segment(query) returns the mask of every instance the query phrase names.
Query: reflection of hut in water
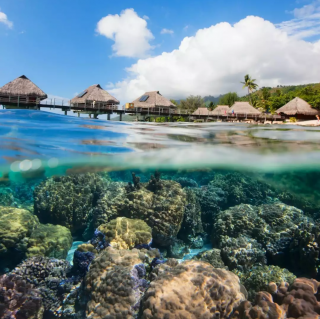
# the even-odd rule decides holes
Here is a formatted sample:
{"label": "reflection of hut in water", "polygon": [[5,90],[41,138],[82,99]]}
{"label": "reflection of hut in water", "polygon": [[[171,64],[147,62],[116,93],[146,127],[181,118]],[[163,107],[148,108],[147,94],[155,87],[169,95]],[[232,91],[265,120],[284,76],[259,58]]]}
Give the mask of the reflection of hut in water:
{"label": "reflection of hut in water", "polygon": [[156,108],[171,109],[175,109],[178,107],[174,104],[168,99],[161,95],[159,91],[149,91],[151,92],[146,92],[135,100],[132,103],[134,108]]}
{"label": "reflection of hut in water", "polygon": [[6,108],[25,108],[29,106],[34,106],[40,103],[40,101],[47,98],[47,94],[45,93],[36,85],[24,75],[23,75],[6,84],[0,88],[0,104],[4,104]]}
{"label": "reflection of hut in water", "polygon": [[277,113],[286,117],[287,118],[294,117],[300,120],[309,120],[316,119],[316,115],[320,115],[320,112],[317,110],[312,108],[311,105],[304,100],[298,97],[296,97],[285,105],[278,109],[276,112]]}
{"label": "reflection of hut in water", "polygon": [[223,115],[227,115],[229,110],[229,106],[227,105],[219,105],[210,113],[213,115],[218,116]]}
{"label": "reflection of hut in water", "polygon": [[255,116],[253,115],[257,115],[257,116],[261,114],[261,112],[253,107],[249,102],[236,102],[229,108],[228,113],[228,115],[232,115],[232,114],[236,115],[237,114]]}
{"label": "reflection of hut in water", "polygon": [[72,106],[83,108],[96,108],[97,110],[101,109],[105,109],[112,108],[116,109],[120,102],[116,98],[112,96],[98,84],[97,85],[93,85],[89,87],[85,90],[79,94],[70,101]]}

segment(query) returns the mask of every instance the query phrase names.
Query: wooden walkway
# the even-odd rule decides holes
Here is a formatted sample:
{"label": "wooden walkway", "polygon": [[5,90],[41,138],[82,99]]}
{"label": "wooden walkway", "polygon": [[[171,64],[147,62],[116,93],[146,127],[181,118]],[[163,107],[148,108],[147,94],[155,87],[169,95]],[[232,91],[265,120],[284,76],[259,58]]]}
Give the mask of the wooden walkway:
{"label": "wooden walkway", "polygon": [[107,118],[110,119],[111,114],[118,114],[120,117],[120,122],[122,119],[122,115],[127,114],[138,115],[143,117],[146,119],[150,119],[150,117],[165,117],[182,116],[191,120],[199,120],[208,121],[213,120],[232,121],[243,120],[266,121],[275,121],[285,119],[278,115],[268,115],[270,114],[253,115],[240,113],[236,113],[232,115],[224,114],[220,115],[202,114],[194,114],[186,110],[162,108],[159,107],[155,108],[134,108],[126,109],[117,105],[102,103],[98,103],[96,102],[94,106],[90,103],[85,104],[71,104],[70,101],[58,99],[48,99],[41,101],[29,101],[18,96],[13,96],[9,98],[0,98],[0,105],[3,105],[9,108],[30,109],[35,109],[39,110],[42,108],[59,109],[65,112],[66,116],[68,111],[73,111],[78,114],[83,113],[91,114],[96,117],[101,114],[107,114]]}

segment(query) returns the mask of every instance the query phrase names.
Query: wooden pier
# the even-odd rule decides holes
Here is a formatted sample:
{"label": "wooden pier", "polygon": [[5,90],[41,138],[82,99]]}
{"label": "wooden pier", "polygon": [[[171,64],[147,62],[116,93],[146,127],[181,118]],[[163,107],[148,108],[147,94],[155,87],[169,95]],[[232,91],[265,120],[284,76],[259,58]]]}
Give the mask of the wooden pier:
{"label": "wooden pier", "polygon": [[69,110],[79,114],[84,113],[91,115],[96,118],[101,114],[107,114],[107,119],[110,120],[112,114],[118,114],[121,122],[123,114],[129,114],[142,116],[146,121],[153,117],[166,117],[169,119],[175,116],[181,116],[188,119],[189,121],[202,120],[205,122],[219,120],[228,122],[231,121],[243,121],[250,120],[258,122],[273,121],[280,121],[284,119],[281,115],[262,114],[258,115],[254,114],[247,114],[241,113],[213,115],[208,112],[208,114],[193,114],[187,110],[183,110],[157,107],[153,108],[145,108],[139,107],[126,109],[125,107],[120,107],[117,105],[102,103],[96,103],[93,105],[92,103],[82,104],[72,103],[69,101],[57,99],[48,99],[41,101],[28,100],[24,97],[16,96],[11,96],[7,98],[0,98],[0,105],[4,105],[5,108],[32,109],[40,110],[42,108],[59,109],[65,112],[65,116]]}

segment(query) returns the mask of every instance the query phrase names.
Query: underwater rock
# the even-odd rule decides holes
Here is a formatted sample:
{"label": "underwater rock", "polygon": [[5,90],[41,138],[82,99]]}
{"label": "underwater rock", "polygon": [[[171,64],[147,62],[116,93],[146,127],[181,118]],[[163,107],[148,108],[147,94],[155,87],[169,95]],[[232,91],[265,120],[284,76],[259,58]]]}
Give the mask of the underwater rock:
{"label": "underwater rock", "polygon": [[187,254],[190,252],[188,247],[182,240],[176,239],[175,239],[171,245],[169,247],[168,253],[168,257],[171,258],[181,259]]}
{"label": "underwater rock", "polygon": [[283,282],[287,282],[291,285],[297,277],[287,270],[276,266],[269,266],[263,265],[265,266],[260,266],[252,268],[246,272],[241,272],[236,270],[232,271],[240,278],[241,285],[242,283],[246,289],[248,293],[248,299],[254,302],[256,293],[260,291],[268,291],[269,287],[269,283],[272,282],[279,285]]}
{"label": "underwater rock", "polygon": [[38,218],[28,211],[27,210],[9,207],[0,206],[0,267],[14,267],[18,263],[25,257],[25,253],[27,249],[27,242],[28,238],[31,234],[39,225]]}
{"label": "underwater rock", "polygon": [[52,257],[60,259],[65,259],[72,244],[72,238],[70,230],[64,226],[48,224],[40,224],[31,234],[30,238],[28,240],[28,246],[26,254],[27,257],[40,256]]}
{"label": "underwater rock", "polygon": [[143,299],[142,306],[142,319],[179,318],[229,318],[233,311],[245,298],[241,290],[238,277],[229,271],[222,269],[216,269],[207,263],[198,261],[187,261],[180,264],[172,264],[172,267],[166,263],[156,267],[162,269],[151,283]]}
{"label": "underwater rock", "polygon": [[42,257],[33,257],[26,260],[15,268],[11,273],[27,281],[40,292],[40,294],[44,308],[44,315],[52,318],[61,316],[59,314],[62,309],[64,299],[68,297],[68,295],[75,285],[79,284],[80,278],[73,277],[69,278],[68,276],[70,272],[71,268],[70,264],[66,261],[52,258]]}
{"label": "underwater rock", "polygon": [[89,269],[89,267],[95,256],[96,255],[92,252],[86,251],[88,252],[82,252],[78,250],[76,250],[74,254],[73,261],[73,266],[71,271],[72,273],[73,274],[77,276],[84,277]]}
{"label": "underwater rock", "polygon": [[210,264],[215,268],[217,268],[228,269],[227,265],[226,267],[221,257],[221,250],[219,249],[211,249],[203,252],[201,252],[192,258],[193,260],[197,260],[209,263]]}
{"label": "underwater rock", "polygon": [[143,221],[138,219],[131,219],[124,217],[119,217],[106,224],[101,225],[98,227],[98,231],[105,235],[106,240],[113,248],[120,249],[131,249],[138,245],[148,245],[152,240],[152,231],[150,227]]}
{"label": "underwater rock", "polygon": [[186,202],[186,197],[185,193],[177,182],[165,180],[161,180],[157,174],[156,176],[151,179],[149,183],[145,184],[140,189],[128,192],[124,201],[119,203],[118,208],[119,216],[124,216],[130,218],[144,220],[152,229],[152,237],[154,242],[160,246],[168,246],[176,237],[180,229],[183,219]]}
{"label": "underwater rock", "polygon": [[41,296],[39,290],[33,288],[33,286],[27,281],[18,276],[11,274],[0,276],[0,318],[7,319],[43,319],[43,308]]}
{"label": "underwater rock", "polygon": [[145,259],[144,253],[136,249],[130,250],[117,250],[111,247],[109,247],[104,250],[94,259],[86,276],[84,283],[85,287],[82,298],[88,301],[86,309],[86,318],[90,319],[97,318],[135,318],[139,310],[140,301],[147,286],[147,282],[145,279],[146,273],[145,268],[143,263]]}
{"label": "underwater rock", "polygon": [[[201,217],[201,207],[195,190],[190,188],[184,189],[186,196],[186,203],[184,214],[184,216],[181,227],[177,237],[192,245],[193,238],[197,237],[197,235],[204,233]],[[195,248],[202,248],[200,247],[192,247]]]}
{"label": "underwater rock", "polygon": [[290,287],[288,283],[283,282],[278,286],[274,283],[270,283],[269,289],[272,294],[265,292],[260,292],[256,294],[254,305],[253,305],[248,301],[243,302],[238,308],[233,318],[247,319],[268,318],[272,319],[293,318],[303,318],[318,319],[320,314],[319,289],[320,283],[313,279],[297,278]]}
{"label": "underwater rock", "polygon": [[90,212],[103,192],[105,187],[105,182],[99,175],[91,173],[87,173],[85,174],[81,174],[69,176],[56,176],[46,179],[37,186],[34,191],[34,209],[35,213],[39,218],[42,223],[48,223],[65,226],[71,230],[72,234],[80,235],[86,229]]}
{"label": "underwater rock", "polygon": [[83,236],[85,240],[89,240],[93,236],[93,232],[102,224],[108,223],[110,220],[115,218],[119,216],[118,208],[118,204],[124,201],[126,194],[125,184],[120,182],[107,182],[102,195],[98,200],[96,206],[92,210],[89,215],[87,228]]}

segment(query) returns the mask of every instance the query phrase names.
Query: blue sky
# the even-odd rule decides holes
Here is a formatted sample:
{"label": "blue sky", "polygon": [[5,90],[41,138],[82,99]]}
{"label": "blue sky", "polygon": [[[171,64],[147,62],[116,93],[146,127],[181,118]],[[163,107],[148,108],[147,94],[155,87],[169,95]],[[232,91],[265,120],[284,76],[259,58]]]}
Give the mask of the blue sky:
{"label": "blue sky", "polygon": [[[319,0],[311,1],[276,0],[262,1],[250,0],[184,1],[170,0],[155,1],[59,0],[55,1],[41,0],[0,0],[0,86],[23,74],[27,76],[48,94],[70,98],[90,85],[99,83],[124,103],[142,92],[150,89],[159,90],[165,95],[174,98],[183,98],[189,94],[214,95],[231,90],[236,91],[241,89],[239,82],[247,70],[263,84],[273,85],[285,81],[289,83],[316,81],[319,73],[317,54],[313,54],[315,50],[320,50],[319,36],[320,4]],[[261,36],[270,49],[274,44],[277,56],[273,57],[271,53],[262,54],[264,44],[259,42],[255,48],[252,44]],[[293,47],[300,47],[304,55],[290,55]],[[248,40],[248,53],[241,45]],[[293,66],[305,63],[300,61],[307,61],[299,70]],[[279,61],[278,56],[283,53],[286,59]],[[98,22],[107,17],[99,29]],[[231,26],[225,25],[216,25],[225,21]],[[302,71],[307,68],[315,69],[311,72]],[[127,20],[133,21],[134,29],[130,23],[126,25]],[[228,39],[234,43],[234,47],[228,43]],[[141,41],[141,45],[135,49],[136,44]],[[184,46],[178,48],[183,40]],[[111,20],[118,14],[117,20]],[[283,47],[279,40],[283,38]],[[249,20],[248,16],[256,16]]]}

